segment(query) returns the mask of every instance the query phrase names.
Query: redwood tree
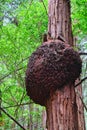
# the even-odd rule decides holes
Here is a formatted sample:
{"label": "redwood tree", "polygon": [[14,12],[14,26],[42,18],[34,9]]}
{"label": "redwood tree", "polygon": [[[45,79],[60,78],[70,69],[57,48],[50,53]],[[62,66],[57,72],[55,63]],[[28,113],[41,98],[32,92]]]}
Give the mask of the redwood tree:
{"label": "redwood tree", "polygon": [[80,76],[81,70],[81,60],[78,53],[72,49],[74,48],[70,47],[73,46],[73,38],[71,28],[70,7],[70,1],[66,0],[49,0],[48,7],[49,11],[48,14],[49,18],[48,29],[48,34],[50,35],[50,39],[51,40],[47,39],[48,41],[43,43],[31,56],[29,61],[28,66],[26,73],[26,87],[27,93],[31,98],[31,99],[37,103],[46,107],[47,117],[47,126],[48,130],[84,130],[84,123],[83,126],[79,127],[78,114],[78,109],[76,100],[75,85],[75,80]]}
{"label": "redwood tree", "polygon": [[[71,26],[71,19],[70,14],[71,16],[70,7],[70,0],[52,0],[54,1],[49,0],[49,19],[48,32],[50,32],[51,36],[54,38],[59,38],[57,37],[62,36],[65,40],[66,41],[72,46],[74,46],[72,31]],[[74,114],[78,117],[75,118],[75,122],[77,118],[77,121],[78,125],[76,129],[81,130],[85,130],[84,116],[83,103],[82,105],[80,98],[75,94],[77,93],[74,93],[75,99],[74,97],[74,101],[75,103],[77,108],[76,109]],[[82,98],[82,92],[81,85],[76,88]],[[63,127],[58,130],[63,129],[67,130],[68,129],[68,125],[66,129],[63,124]],[[72,125],[70,123],[70,129],[72,129]],[[68,114],[65,111],[66,115]],[[59,116],[60,120],[62,119]],[[73,118],[71,117],[73,116],[69,117],[69,118]],[[80,80],[76,81],[79,82],[79,81]],[[74,108],[75,110],[75,105]],[[63,106],[62,109],[63,111]],[[74,127],[73,129],[75,129]],[[64,116],[63,117],[64,119]]]}

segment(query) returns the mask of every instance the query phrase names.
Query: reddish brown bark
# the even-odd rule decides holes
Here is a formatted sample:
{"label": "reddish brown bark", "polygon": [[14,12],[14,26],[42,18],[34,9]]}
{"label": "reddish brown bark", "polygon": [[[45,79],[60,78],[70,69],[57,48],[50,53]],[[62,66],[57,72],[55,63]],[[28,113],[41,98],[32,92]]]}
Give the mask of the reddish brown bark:
{"label": "reddish brown bark", "polygon": [[[81,113],[83,110],[83,109],[82,105],[76,97],[75,88],[74,89],[74,84],[70,84],[72,85],[67,85],[62,88],[63,89],[58,90],[54,93],[51,94],[49,100],[48,99],[46,107],[47,115],[47,126],[48,130],[85,130],[84,125],[84,121],[83,112],[82,114],[81,117],[78,111],[80,106],[81,108]],[[54,39],[58,39],[60,36],[63,37],[64,41],[73,46],[73,39],[71,26],[70,11],[70,1],[66,0],[49,0],[49,18],[48,31],[51,35],[51,38]],[[77,108],[77,103],[79,104]],[[77,101],[75,100],[77,99]]]}
{"label": "reddish brown bark", "polygon": [[49,19],[48,28],[48,32],[52,35],[50,36],[54,39],[56,39],[60,36],[64,38],[66,42],[70,44],[71,45],[73,45],[73,40],[71,28],[71,24],[70,13],[70,1],[66,0],[49,0],[48,7],[49,11],[48,12]]}
{"label": "reddish brown bark", "polygon": [[47,114],[47,118],[48,116],[47,122],[48,130],[78,130],[78,126],[77,111],[76,99],[75,92],[73,88],[73,85],[66,85],[65,87],[60,90],[56,91],[52,96],[51,94],[51,98],[48,100],[46,108]]}

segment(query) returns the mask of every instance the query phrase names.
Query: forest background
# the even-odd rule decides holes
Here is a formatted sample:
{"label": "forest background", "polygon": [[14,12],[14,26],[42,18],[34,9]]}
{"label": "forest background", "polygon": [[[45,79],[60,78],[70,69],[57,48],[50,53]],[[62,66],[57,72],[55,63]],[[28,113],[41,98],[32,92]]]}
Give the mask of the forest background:
{"label": "forest background", "polygon": [[[42,42],[42,38],[44,33],[47,33],[48,19],[48,1],[46,0],[1,0],[0,3],[0,107],[4,110],[3,112],[0,108],[0,129],[3,130],[19,130],[23,129],[17,124],[19,124],[25,128],[31,130],[43,130],[45,126],[44,127],[44,122],[43,118],[45,108],[35,104],[34,102],[30,100],[26,93],[25,84],[25,73],[29,57],[32,53]],[[81,78],[82,79],[86,77],[87,77],[87,0],[71,0],[71,8],[72,28],[74,36],[74,40],[76,41],[76,45],[75,49],[81,52],[83,52],[86,54],[81,56],[83,63]],[[84,108],[85,122],[87,122],[87,80],[84,80],[84,82],[82,82],[83,96]],[[87,129],[87,125],[86,123],[86,127]]]}

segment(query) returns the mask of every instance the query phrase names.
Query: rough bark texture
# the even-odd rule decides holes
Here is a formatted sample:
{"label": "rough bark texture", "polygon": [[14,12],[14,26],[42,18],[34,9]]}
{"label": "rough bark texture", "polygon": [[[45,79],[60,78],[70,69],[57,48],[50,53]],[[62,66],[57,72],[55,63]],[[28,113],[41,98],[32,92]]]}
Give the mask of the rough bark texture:
{"label": "rough bark texture", "polygon": [[[76,95],[74,85],[76,78],[78,78],[81,71],[81,66],[80,62],[77,62],[79,58],[77,55],[72,55],[75,53],[74,50],[70,49],[69,44],[73,47],[73,38],[71,29],[70,8],[70,1],[68,0],[49,0],[49,19],[48,32],[51,36],[51,39],[41,45],[32,55],[30,59],[26,73],[26,87],[27,93],[35,102],[40,104],[46,106],[47,116],[47,124],[48,130],[84,130],[83,126],[82,124],[80,128],[79,126],[79,122],[78,117],[81,117],[78,113],[76,102]],[[80,69],[77,68],[80,67]]]}
{"label": "rough bark texture", "polygon": [[[76,97],[74,85],[73,84],[71,85],[63,86],[65,87],[61,89],[63,90],[57,90],[54,94],[50,96],[50,98],[47,103],[46,109],[47,113],[47,124],[48,130],[85,130],[84,126],[84,122],[83,113],[82,113],[81,117],[78,111],[79,109],[80,111],[79,107],[81,107],[81,113],[83,110],[82,103],[77,106],[76,104],[80,102],[79,101]],[[71,28],[70,10],[70,1],[66,0],[49,0],[49,20],[48,31],[51,35],[52,38],[55,39],[59,38],[59,36],[62,36],[64,40],[68,42],[72,47],[73,45],[73,38]],[[81,123],[81,118],[82,120],[82,122]]]}
{"label": "rough bark texture", "polygon": [[58,40],[52,41],[53,40],[46,42],[42,45],[31,55],[26,73],[26,87],[27,93],[31,98],[32,100],[41,105],[44,105],[45,107],[46,102],[50,95],[50,92],[60,88],[69,83],[72,83],[72,85],[79,76],[80,76],[82,64],[81,60],[78,53],[77,52],[73,50],[73,48],[63,42],[62,42]]}
{"label": "rough bark texture", "polygon": [[77,109],[76,101],[75,92],[72,85],[66,85],[65,87],[60,90],[56,91],[55,94],[51,95],[51,98],[48,100],[46,108],[47,114],[47,122],[48,130],[78,130],[78,124]]}
{"label": "rough bark texture", "polygon": [[71,29],[71,25],[70,12],[70,0],[49,0],[48,6],[50,7],[48,7],[49,11],[48,13],[49,19],[48,28],[48,32],[50,33],[52,38],[55,39],[59,39],[57,38],[61,37],[68,43],[70,43],[70,45],[73,45],[73,38]]}

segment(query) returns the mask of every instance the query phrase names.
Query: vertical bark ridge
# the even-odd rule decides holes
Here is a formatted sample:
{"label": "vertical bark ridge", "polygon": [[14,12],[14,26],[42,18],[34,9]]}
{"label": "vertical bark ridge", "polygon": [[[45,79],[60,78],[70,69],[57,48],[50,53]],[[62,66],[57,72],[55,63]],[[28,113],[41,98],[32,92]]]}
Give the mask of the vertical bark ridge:
{"label": "vertical bark ridge", "polygon": [[[59,89],[54,92],[51,93],[46,105],[47,117],[47,122],[48,130],[84,130],[85,129],[81,127],[81,129],[80,129],[78,119],[78,111],[76,103],[76,95],[75,91],[74,84],[69,84],[67,85],[66,85],[59,90]],[[58,35],[59,37],[60,35],[64,38],[66,42],[72,46],[73,46],[73,38],[71,24],[71,19],[70,14],[71,16],[70,7],[70,1],[66,0],[49,0],[49,5],[48,10],[49,18],[48,31],[53,39],[58,39]]]}
{"label": "vertical bark ridge", "polygon": [[71,27],[71,23],[70,12],[71,14],[70,9],[70,2],[66,0],[49,0],[49,4],[48,11],[49,17],[48,32],[52,35],[50,36],[54,39],[56,39],[60,36],[62,36],[65,40],[66,42],[72,45],[73,45],[73,40]]}
{"label": "vertical bark ridge", "polygon": [[66,86],[61,90],[56,91],[55,94],[51,95],[51,96],[47,102],[46,108],[47,112],[47,116],[48,120],[47,119],[48,123],[47,121],[48,125],[47,123],[48,127],[48,130],[78,130],[78,126],[77,113],[77,107],[75,101],[76,103],[76,98],[75,91],[73,87],[73,85],[68,85]]}

